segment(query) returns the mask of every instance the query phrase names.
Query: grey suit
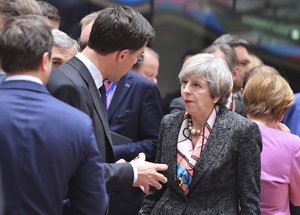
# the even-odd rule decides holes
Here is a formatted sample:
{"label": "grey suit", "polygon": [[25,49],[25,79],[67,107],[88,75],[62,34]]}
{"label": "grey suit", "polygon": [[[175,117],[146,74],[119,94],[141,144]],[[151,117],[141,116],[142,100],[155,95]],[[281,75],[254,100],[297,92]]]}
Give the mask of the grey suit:
{"label": "grey suit", "polygon": [[261,136],[258,126],[245,118],[237,114],[230,111],[226,107],[221,107],[219,111],[211,133],[205,148],[202,153],[200,158],[195,167],[193,179],[188,195],[185,195],[178,185],[176,178],[176,151],[178,134],[183,120],[183,112],[166,115],[162,120],[157,151],[157,162],[166,163],[169,167],[165,174],[168,179],[168,183],[159,191],[153,190],[146,196],[142,208],[139,213],[140,215],[149,214],[158,215],[201,214],[220,215],[251,214],[260,215],[260,152],[262,144]]}

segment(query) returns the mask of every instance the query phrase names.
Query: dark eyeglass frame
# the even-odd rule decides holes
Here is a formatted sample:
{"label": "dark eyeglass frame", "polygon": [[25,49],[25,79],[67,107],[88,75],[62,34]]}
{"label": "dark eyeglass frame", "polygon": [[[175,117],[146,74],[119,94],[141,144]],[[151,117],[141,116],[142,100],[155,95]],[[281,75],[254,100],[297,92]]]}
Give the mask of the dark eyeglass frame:
{"label": "dark eyeglass frame", "polygon": [[136,62],[138,64],[142,63],[144,59],[144,53],[143,53],[137,57]]}

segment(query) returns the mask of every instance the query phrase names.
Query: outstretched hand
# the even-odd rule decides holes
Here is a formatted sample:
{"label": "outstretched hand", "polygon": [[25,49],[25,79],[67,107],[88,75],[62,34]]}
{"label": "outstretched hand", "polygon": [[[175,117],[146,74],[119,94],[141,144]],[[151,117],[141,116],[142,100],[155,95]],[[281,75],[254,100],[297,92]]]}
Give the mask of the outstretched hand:
{"label": "outstretched hand", "polygon": [[140,187],[143,192],[146,193],[149,191],[151,185],[152,186],[159,190],[163,187],[161,183],[167,183],[167,178],[162,174],[158,172],[167,170],[168,166],[165,164],[161,164],[153,163],[146,161],[146,157],[144,153],[140,153],[135,159],[130,162],[131,163],[136,167],[138,175],[138,179],[137,180],[134,184],[133,186],[136,187]]}

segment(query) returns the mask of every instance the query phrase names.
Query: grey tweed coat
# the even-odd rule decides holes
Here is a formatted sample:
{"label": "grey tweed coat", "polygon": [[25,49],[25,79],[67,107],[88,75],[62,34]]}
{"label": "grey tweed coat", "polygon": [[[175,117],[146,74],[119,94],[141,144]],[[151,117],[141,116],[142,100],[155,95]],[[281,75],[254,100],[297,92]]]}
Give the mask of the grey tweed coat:
{"label": "grey tweed coat", "polygon": [[146,196],[141,209],[139,215],[151,214],[152,215],[180,215],[184,214],[191,215],[234,215],[239,214],[248,215],[260,215],[260,154],[262,143],[260,132],[258,126],[254,123],[239,115],[230,111],[226,107],[221,107],[219,111],[211,133],[199,160],[195,166],[193,179],[187,196],[180,189],[176,180],[176,151],[178,134],[182,123],[184,114],[183,112],[167,115],[163,119],[161,125],[158,145],[156,162],[168,164],[168,170],[164,173],[168,179],[168,183],[159,191],[152,189]]}

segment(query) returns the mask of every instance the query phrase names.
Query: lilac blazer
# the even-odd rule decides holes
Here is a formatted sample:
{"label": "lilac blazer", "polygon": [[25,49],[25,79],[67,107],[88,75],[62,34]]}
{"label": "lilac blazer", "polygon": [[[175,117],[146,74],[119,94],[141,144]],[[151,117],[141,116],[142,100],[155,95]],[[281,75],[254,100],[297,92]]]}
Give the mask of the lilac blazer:
{"label": "lilac blazer", "polygon": [[261,215],[274,215],[278,214],[283,215],[290,215],[289,201],[298,206],[300,205],[300,139],[298,136],[271,128],[265,126],[260,124],[259,127],[261,132],[263,144],[263,149],[261,155]]}

